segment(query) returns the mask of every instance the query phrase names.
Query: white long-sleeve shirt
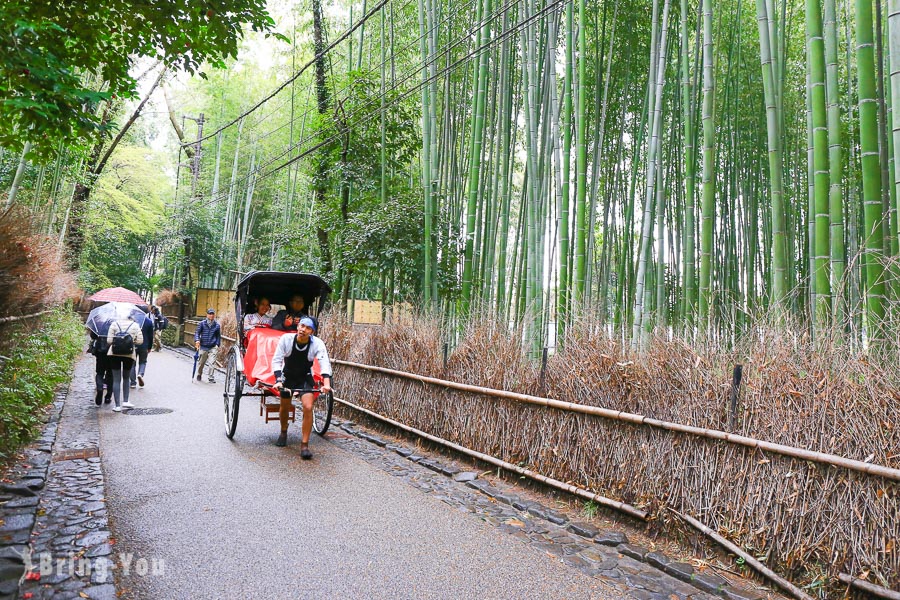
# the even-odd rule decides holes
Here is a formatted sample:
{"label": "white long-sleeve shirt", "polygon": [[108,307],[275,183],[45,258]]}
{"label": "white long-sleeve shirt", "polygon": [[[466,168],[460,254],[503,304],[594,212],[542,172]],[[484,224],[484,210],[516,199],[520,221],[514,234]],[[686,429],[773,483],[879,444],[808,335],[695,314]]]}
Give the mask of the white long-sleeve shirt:
{"label": "white long-sleeve shirt", "polygon": [[[295,348],[296,333],[288,333],[280,337],[272,362],[272,368],[277,378],[281,375],[284,368],[285,358],[291,355]],[[321,339],[314,336],[310,336],[307,358],[311,363],[314,359],[318,359],[322,375],[331,377],[332,370],[326,347],[324,343]]]}

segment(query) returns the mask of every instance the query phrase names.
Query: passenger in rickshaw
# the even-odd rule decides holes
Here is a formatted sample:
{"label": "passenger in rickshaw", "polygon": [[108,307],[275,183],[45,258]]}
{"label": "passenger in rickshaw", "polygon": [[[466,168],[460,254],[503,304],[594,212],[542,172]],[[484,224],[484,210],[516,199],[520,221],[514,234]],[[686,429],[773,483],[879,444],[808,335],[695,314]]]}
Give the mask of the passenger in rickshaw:
{"label": "passenger in rickshaw", "polygon": [[287,309],[279,310],[272,322],[272,328],[277,330],[288,331],[297,331],[297,326],[301,318],[308,316],[305,306],[305,300],[302,295],[296,294],[291,297]]}
{"label": "passenger in rickshaw", "polygon": [[261,297],[256,302],[256,312],[247,314],[244,318],[243,330],[247,332],[257,327],[272,327],[273,318],[267,315],[271,307],[270,301],[266,297]]}
{"label": "passenger in rickshaw", "polygon": [[[316,331],[316,324],[311,317],[304,317],[299,320],[297,334],[284,334],[279,341],[272,362],[272,369],[276,379],[275,389],[280,390],[280,415],[281,433],[275,445],[282,447],[287,443],[288,420],[291,404],[291,397],[283,390],[308,390],[313,388],[315,384],[313,373],[317,362],[322,377],[321,393],[331,392],[331,366],[326,347],[321,339],[313,335]],[[313,458],[308,446],[313,424],[313,411],[314,393],[304,392],[300,397],[303,415],[302,422],[302,438],[300,450],[300,457],[307,460]]]}

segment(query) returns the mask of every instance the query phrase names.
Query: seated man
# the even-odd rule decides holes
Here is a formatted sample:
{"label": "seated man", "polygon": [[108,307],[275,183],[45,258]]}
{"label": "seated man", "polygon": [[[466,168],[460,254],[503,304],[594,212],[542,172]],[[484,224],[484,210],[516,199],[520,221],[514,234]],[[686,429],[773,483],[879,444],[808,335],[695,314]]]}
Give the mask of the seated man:
{"label": "seated man", "polygon": [[[314,387],[313,370],[314,361],[318,361],[323,381],[321,388],[322,393],[331,392],[331,366],[326,347],[322,340],[312,335],[316,330],[314,321],[308,317],[302,317],[299,322],[297,333],[285,334],[280,339],[271,365],[276,379],[275,389],[310,389]],[[303,412],[300,457],[306,460],[313,458],[308,446],[313,423],[313,408],[314,394],[306,391],[300,396]],[[286,445],[287,439],[288,419],[291,403],[291,396],[281,392],[280,420],[281,432],[276,445],[282,447]]]}
{"label": "seated man", "polygon": [[256,302],[257,308],[256,312],[247,314],[244,318],[243,328],[246,333],[256,327],[272,327],[272,317],[266,316],[271,306],[270,302],[266,297],[261,297]]}
{"label": "seated man", "polygon": [[302,295],[296,294],[291,297],[288,308],[278,311],[272,322],[272,328],[277,330],[288,331],[296,331],[298,323],[302,317],[307,316],[305,305],[305,301]]}

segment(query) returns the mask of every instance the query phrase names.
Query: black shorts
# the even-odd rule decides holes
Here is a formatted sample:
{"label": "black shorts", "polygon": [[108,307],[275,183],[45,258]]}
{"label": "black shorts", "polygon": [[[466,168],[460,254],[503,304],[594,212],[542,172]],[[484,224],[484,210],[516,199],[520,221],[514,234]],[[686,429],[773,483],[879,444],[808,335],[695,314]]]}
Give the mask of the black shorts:
{"label": "black shorts", "polygon": [[284,387],[293,390],[304,389],[308,390],[314,388],[314,380],[311,373],[304,376],[295,378],[295,377],[286,376],[284,383]]}

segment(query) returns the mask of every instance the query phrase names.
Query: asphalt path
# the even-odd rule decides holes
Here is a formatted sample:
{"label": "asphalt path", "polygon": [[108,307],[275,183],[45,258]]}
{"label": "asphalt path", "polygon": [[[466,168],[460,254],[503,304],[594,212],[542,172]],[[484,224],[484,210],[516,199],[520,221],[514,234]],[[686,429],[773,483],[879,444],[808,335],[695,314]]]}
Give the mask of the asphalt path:
{"label": "asphalt path", "polygon": [[[313,461],[299,459],[299,423],[291,425],[288,448],[274,447],[279,424],[262,422],[256,399],[244,399],[234,441],[224,435],[222,402],[223,374],[217,374],[218,384],[190,382],[191,361],[166,350],[151,354],[144,389],[132,390],[132,402],[139,407],[169,408],[172,414],[138,416],[115,413],[106,405],[100,409],[101,449],[120,594],[132,598],[619,598],[601,584],[468,514],[459,511],[364,462],[360,458],[313,434]],[[81,361],[76,377],[92,377],[93,361]]]}

